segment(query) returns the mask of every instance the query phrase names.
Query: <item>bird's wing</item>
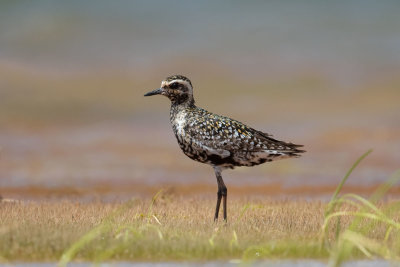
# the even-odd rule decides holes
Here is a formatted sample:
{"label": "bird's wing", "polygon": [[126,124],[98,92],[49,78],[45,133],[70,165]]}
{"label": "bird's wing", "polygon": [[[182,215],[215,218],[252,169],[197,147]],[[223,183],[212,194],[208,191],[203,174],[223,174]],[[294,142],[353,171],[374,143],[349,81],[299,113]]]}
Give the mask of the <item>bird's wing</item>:
{"label": "bird's wing", "polygon": [[302,146],[276,140],[267,134],[256,130],[238,121],[232,119],[206,112],[206,114],[202,114],[197,119],[189,120],[187,125],[186,130],[191,139],[191,143],[201,146],[207,150],[213,150],[219,154],[226,156],[232,153],[242,152],[245,153],[254,153],[258,152],[290,154],[301,153],[302,150],[297,149]]}

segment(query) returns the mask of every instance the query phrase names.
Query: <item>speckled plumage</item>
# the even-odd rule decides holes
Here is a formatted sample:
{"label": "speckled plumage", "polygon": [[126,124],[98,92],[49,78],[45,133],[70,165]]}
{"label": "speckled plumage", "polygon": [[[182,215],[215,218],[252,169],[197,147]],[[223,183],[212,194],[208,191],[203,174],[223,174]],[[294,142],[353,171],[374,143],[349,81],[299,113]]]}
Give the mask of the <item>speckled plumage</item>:
{"label": "speckled plumage", "polygon": [[267,134],[253,129],[238,121],[222,116],[211,113],[194,105],[171,105],[170,118],[174,133],[183,152],[190,158],[197,161],[224,168],[233,168],[237,166],[252,166],[279,159],[291,157],[296,157],[303,151],[298,149],[300,146],[276,140],[271,137]]}
{"label": "speckled plumage", "polygon": [[222,179],[221,173],[223,169],[232,168],[239,166],[252,166],[280,159],[300,156],[299,154],[306,151],[299,149],[302,146],[273,139],[270,135],[254,129],[238,121],[209,112],[196,106],[193,96],[193,90],[191,81],[187,78],[181,75],[174,75],[166,78],[161,84],[161,88],[149,92],[144,96],[148,96],[160,94],[166,96],[171,100],[170,119],[171,124],[179,145],[185,155],[194,160],[204,163],[210,164],[214,169],[218,184],[218,194],[216,210],[214,220],[218,219],[219,208],[222,197],[224,208],[224,218],[226,221],[226,207],[227,189]]}

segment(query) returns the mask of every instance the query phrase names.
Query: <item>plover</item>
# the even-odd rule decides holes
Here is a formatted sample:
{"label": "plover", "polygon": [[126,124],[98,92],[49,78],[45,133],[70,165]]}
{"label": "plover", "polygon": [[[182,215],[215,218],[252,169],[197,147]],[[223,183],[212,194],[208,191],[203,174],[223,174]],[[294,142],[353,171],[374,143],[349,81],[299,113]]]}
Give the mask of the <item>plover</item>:
{"label": "plover", "polygon": [[171,99],[170,118],[171,124],[179,145],[185,155],[194,160],[211,165],[214,170],[218,184],[217,201],[214,220],[218,220],[221,198],[223,201],[223,215],[225,222],[227,219],[227,189],[222,178],[221,172],[225,169],[241,166],[252,166],[280,159],[295,157],[299,157],[305,151],[300,149],[301,145],[280,141],[273,138],[268,134],[250,127],[236,120],[209,112],[196,106],[193,95],[193,89],[191,81],[183,75],[174,75],[167,78],[161,82],[161,87],[145,94],[144,96],[163,95]]}

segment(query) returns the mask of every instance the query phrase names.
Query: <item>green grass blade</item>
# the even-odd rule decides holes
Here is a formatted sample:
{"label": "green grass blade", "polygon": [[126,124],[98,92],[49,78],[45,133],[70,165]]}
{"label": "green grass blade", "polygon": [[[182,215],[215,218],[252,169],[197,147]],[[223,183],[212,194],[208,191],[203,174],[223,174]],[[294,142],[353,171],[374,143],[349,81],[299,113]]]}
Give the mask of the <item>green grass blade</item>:
{"label": "green grass blade", "polygon": [[[325,214],[324,214],[326,219],[332,212],[335,208],[341,202],[337,202],[338,196],[343,186],[353,171],[365,157],[367,157],[372,151],[372,149],[370,149],[360,157],[357,160],[351,167],[341,181],[337,187],[326,209]],[[326,232],[326,227],[325,229],[323,225],[320,241],[320,248],[322,249],[323,244],[324,244]],[[336,222],[336,231],[337,235],[339,234],[340,230],[340,219],[338,218]]]}
{"label": "green grass blade", "polygon": [[382,198],[396,183],[400,181],[400,169],[396,171],[395,171],[388,180],[377,189],[373,194],[370,199],[370,201],[375,202]]}
{"label": "green grass blade", "polygon": [[343,186],[353,171],[359,164],[362,160],[368,156],[368,155],[374,150],[370,149],[359,158],[358,159],[352,166],[348,171],[344,177],[339,184],[334,193],[332,196],[331,201],[335,200],[340,192]]}
{"label": "green grass blade", "polygon": [[114,211],[108,216],[106,217],[104,221],[97,226],[92,229],[85,234],[78,240],[75,242],[62,254],[58,263],[58,266],[66,266],[76,255],[80,250],[84,249],[84,247],[100,236],[108,232],[112,229],[112,223],[116,216],[117,216],[127,209],[131,207],[135,199],[132,199],[118,209]]}

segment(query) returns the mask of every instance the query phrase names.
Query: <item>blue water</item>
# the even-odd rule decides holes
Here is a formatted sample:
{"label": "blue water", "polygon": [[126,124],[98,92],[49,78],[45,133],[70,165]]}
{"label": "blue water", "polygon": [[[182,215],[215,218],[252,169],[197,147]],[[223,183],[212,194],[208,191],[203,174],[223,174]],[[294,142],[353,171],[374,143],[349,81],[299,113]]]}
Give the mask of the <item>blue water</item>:
{"label": "blue water", "polygon": [[96,1],[0,1],[0,64],[10,63],[38,69],[68,71],[91,70],[101,68],[133,71],[150,71],[156,68],[166,68],[178,62],[189,62],[188,69],[192,65],[219,66],[246,76],[295,71],[319,70],[328,76],[338,80],[360,79],[371,73],[383,72],[400,68],[400,1],[394,1],[235,1]]}

